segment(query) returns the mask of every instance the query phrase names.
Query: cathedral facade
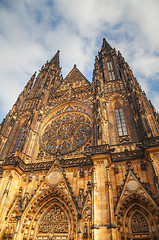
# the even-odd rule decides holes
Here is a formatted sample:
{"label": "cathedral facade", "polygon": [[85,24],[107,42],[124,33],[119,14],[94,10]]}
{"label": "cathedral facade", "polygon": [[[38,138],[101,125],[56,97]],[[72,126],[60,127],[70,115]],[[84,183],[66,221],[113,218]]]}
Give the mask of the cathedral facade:
{"label": "cathedral facade", "polygon": [[102,48],[95,60],[92,84],[88,81],[75,65],[68,75],[63,79],[59,62],[59,50],[52,59],[43,66],[37,75],[35,72],[0,126],[0,239],[33,240],[112,240],[159,240],[159,116],[152,104],[147,98],[122,55],[110,46],[104,38]]}

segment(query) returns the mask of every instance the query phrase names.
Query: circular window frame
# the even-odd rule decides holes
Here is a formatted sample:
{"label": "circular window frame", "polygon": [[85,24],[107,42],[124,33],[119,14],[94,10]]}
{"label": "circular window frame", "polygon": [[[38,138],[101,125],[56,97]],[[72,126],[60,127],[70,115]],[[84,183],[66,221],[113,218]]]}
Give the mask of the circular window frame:
{"label": "circular window frame", "polygon": [[[93,129],[92,126],[92,121],[89,115],[88,116],[88,111],[87,111],[82,107],[80,106],[78,107],[82,109],[82,111],[75,111],[73,108],[72,111],[64,111],[57,115],[57,112],[59,111],[53,112],[56,114],[53,114],[51,118],[43,125],[39,139],[40,144],[43,150],[52,155],[56,155],[58,152],[61,155],[69,154],[78,150],[83,146],[89,142],[92,136]],[[46,130],[50,126],[53,121],[58,121],[59,118],[61,122],[63,118],[69,114],[70,116],[73,115],[73,120],[76,115],[79,119],[82,115],[86,121],[76,124],[78,125],[76,127],[75,123],[70,122],[72,121],[66,122],[65,121],[58,127],[56,127],[54,135],[56,136],[54,138],[60,142],[61,140],[61,142],[57,147],[53,148],[58,150],[55,151],[49,150],[44,144],[42,139],[44,134]],[[85,137],[84,141],[80,144],[75,144],[73,148],[72,145],[73,147],[73,142],[71,142],[71,145],[70,150],[68,149],[64,152],[60,151],[59,148],[65,142],[70,140],[71,138],[74,139],[75,135],[78,135],[78,129],[84,125],[84,124],[88,124],[86,125],[90,126],[89,134],[88,137],[86,133],[80,136],[85,136]],[[57,138],[57,136],[59,133],[57,135],[58,130],[63,126],[68,125],[70,124],[75,125],[75,134],[72,134],[72,136],[67,138],[65,138],[62,140],[61,138]]]}

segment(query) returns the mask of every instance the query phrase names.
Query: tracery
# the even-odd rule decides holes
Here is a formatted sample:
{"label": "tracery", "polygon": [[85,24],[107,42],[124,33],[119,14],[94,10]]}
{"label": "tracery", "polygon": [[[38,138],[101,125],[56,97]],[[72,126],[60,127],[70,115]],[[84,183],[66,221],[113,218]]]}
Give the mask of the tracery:
{"label": "tracery", "polygon": [[62,208],[55,204],[46,214],[45,213],[41,220],[38,228],[38,232],[37,237],[36,239],[40,240],[41,239],[50,239],[50,236],[52,236],[51,240],[52,239],[68,239],[69,225],[69,224],[66,213],[64,212]]}
{"label": "tracery", "polygon": [[149,232],[148,225],[145,218],[138,212],[136,212],[132,218],[131,227],[133,233],[136,233]]}
{"label": "tracery", "polygon": [[119,103],[117,102],[115,105],[115,113],[117,125],[118,131],[119,136],[124,136],[128,135],[127,129],[125,121],[125,119],[124,115],[123,110]]}
{"label": "tracery", "polygon": [[[83,112],[67,111],[64,112],[64,113],[57,115],[51,119],[47,125],[45,127],[43,131],[41,139],[42,147],[49,152],[55,155],[57,151],[63,154],[74,151],[78,148],[85,144],[90,138],[92,133],[92,125],[89,116]],[[71,107],[69,110],[73,110]]]}

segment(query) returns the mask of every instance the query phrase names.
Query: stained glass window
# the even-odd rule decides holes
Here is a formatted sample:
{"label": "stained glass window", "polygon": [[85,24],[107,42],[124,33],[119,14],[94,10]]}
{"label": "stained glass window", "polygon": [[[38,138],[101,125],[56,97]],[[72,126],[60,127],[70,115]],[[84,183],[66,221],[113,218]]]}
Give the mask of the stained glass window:
{"label": "stained glass window", "polygon": [[123,110],[119,103],[116,103],[115,106],[115,113],[117,125],[118,131],[119,136],[123,136],[128,135],[125,121]]}
{"label": "stained glass window", "polygon": [[112,62],[107,62],[108,71],[113,70]]}
{"label": "stained glass window", "polygon": [[111,72],[109,72],[109,76],[110,80],[115,80],[115,76],[113,71]]}
{"label": "stained glass window", "polygon": [[23,125],[19,134],[15,145],[13,151],[14,152],[17,150],[19,150],[21,145],[22,139],[24,138],[25,132],[25,126]]}
{"label": "stained glass window", "polygon": [[42,147],[46,150],[55,155],[57,151],[63,154],[74,151],[78,148],[85,144],[90,138],[92,133],[92,128],[91,123],[89,118],[86,114],[78,112],[67,112],[54,118],[47,124],[43,131],[41,139]]}
{"label": "stained glass window", "polygon": [[106,63],[108,64],[107,65],[109,73],[109,77],[110,81],[115,80],[115,75],[113,70],[113,66],[111,61],[110,61]]}

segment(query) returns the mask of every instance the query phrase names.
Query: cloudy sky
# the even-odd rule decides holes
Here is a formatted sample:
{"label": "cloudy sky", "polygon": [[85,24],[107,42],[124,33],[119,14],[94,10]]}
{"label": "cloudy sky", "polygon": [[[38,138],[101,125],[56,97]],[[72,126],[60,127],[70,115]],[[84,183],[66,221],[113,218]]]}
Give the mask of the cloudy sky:
{"label": "cloudy sky", "polygon": [[51,59],[58,49],[60,52],[60,59],[64,78],[72,68],[75,63],[81,72],[91,81],[95,56],[101,48],[102,38],[105,37],[111,45],[121,52],[132,69],[135,76],[146,93],[149,99],[151,99],[157,110],[159,110],[159,0],[33,0],[0,0],[0,123],[15,102],[18,96],[33,73],[39,70],[46,61]]}

